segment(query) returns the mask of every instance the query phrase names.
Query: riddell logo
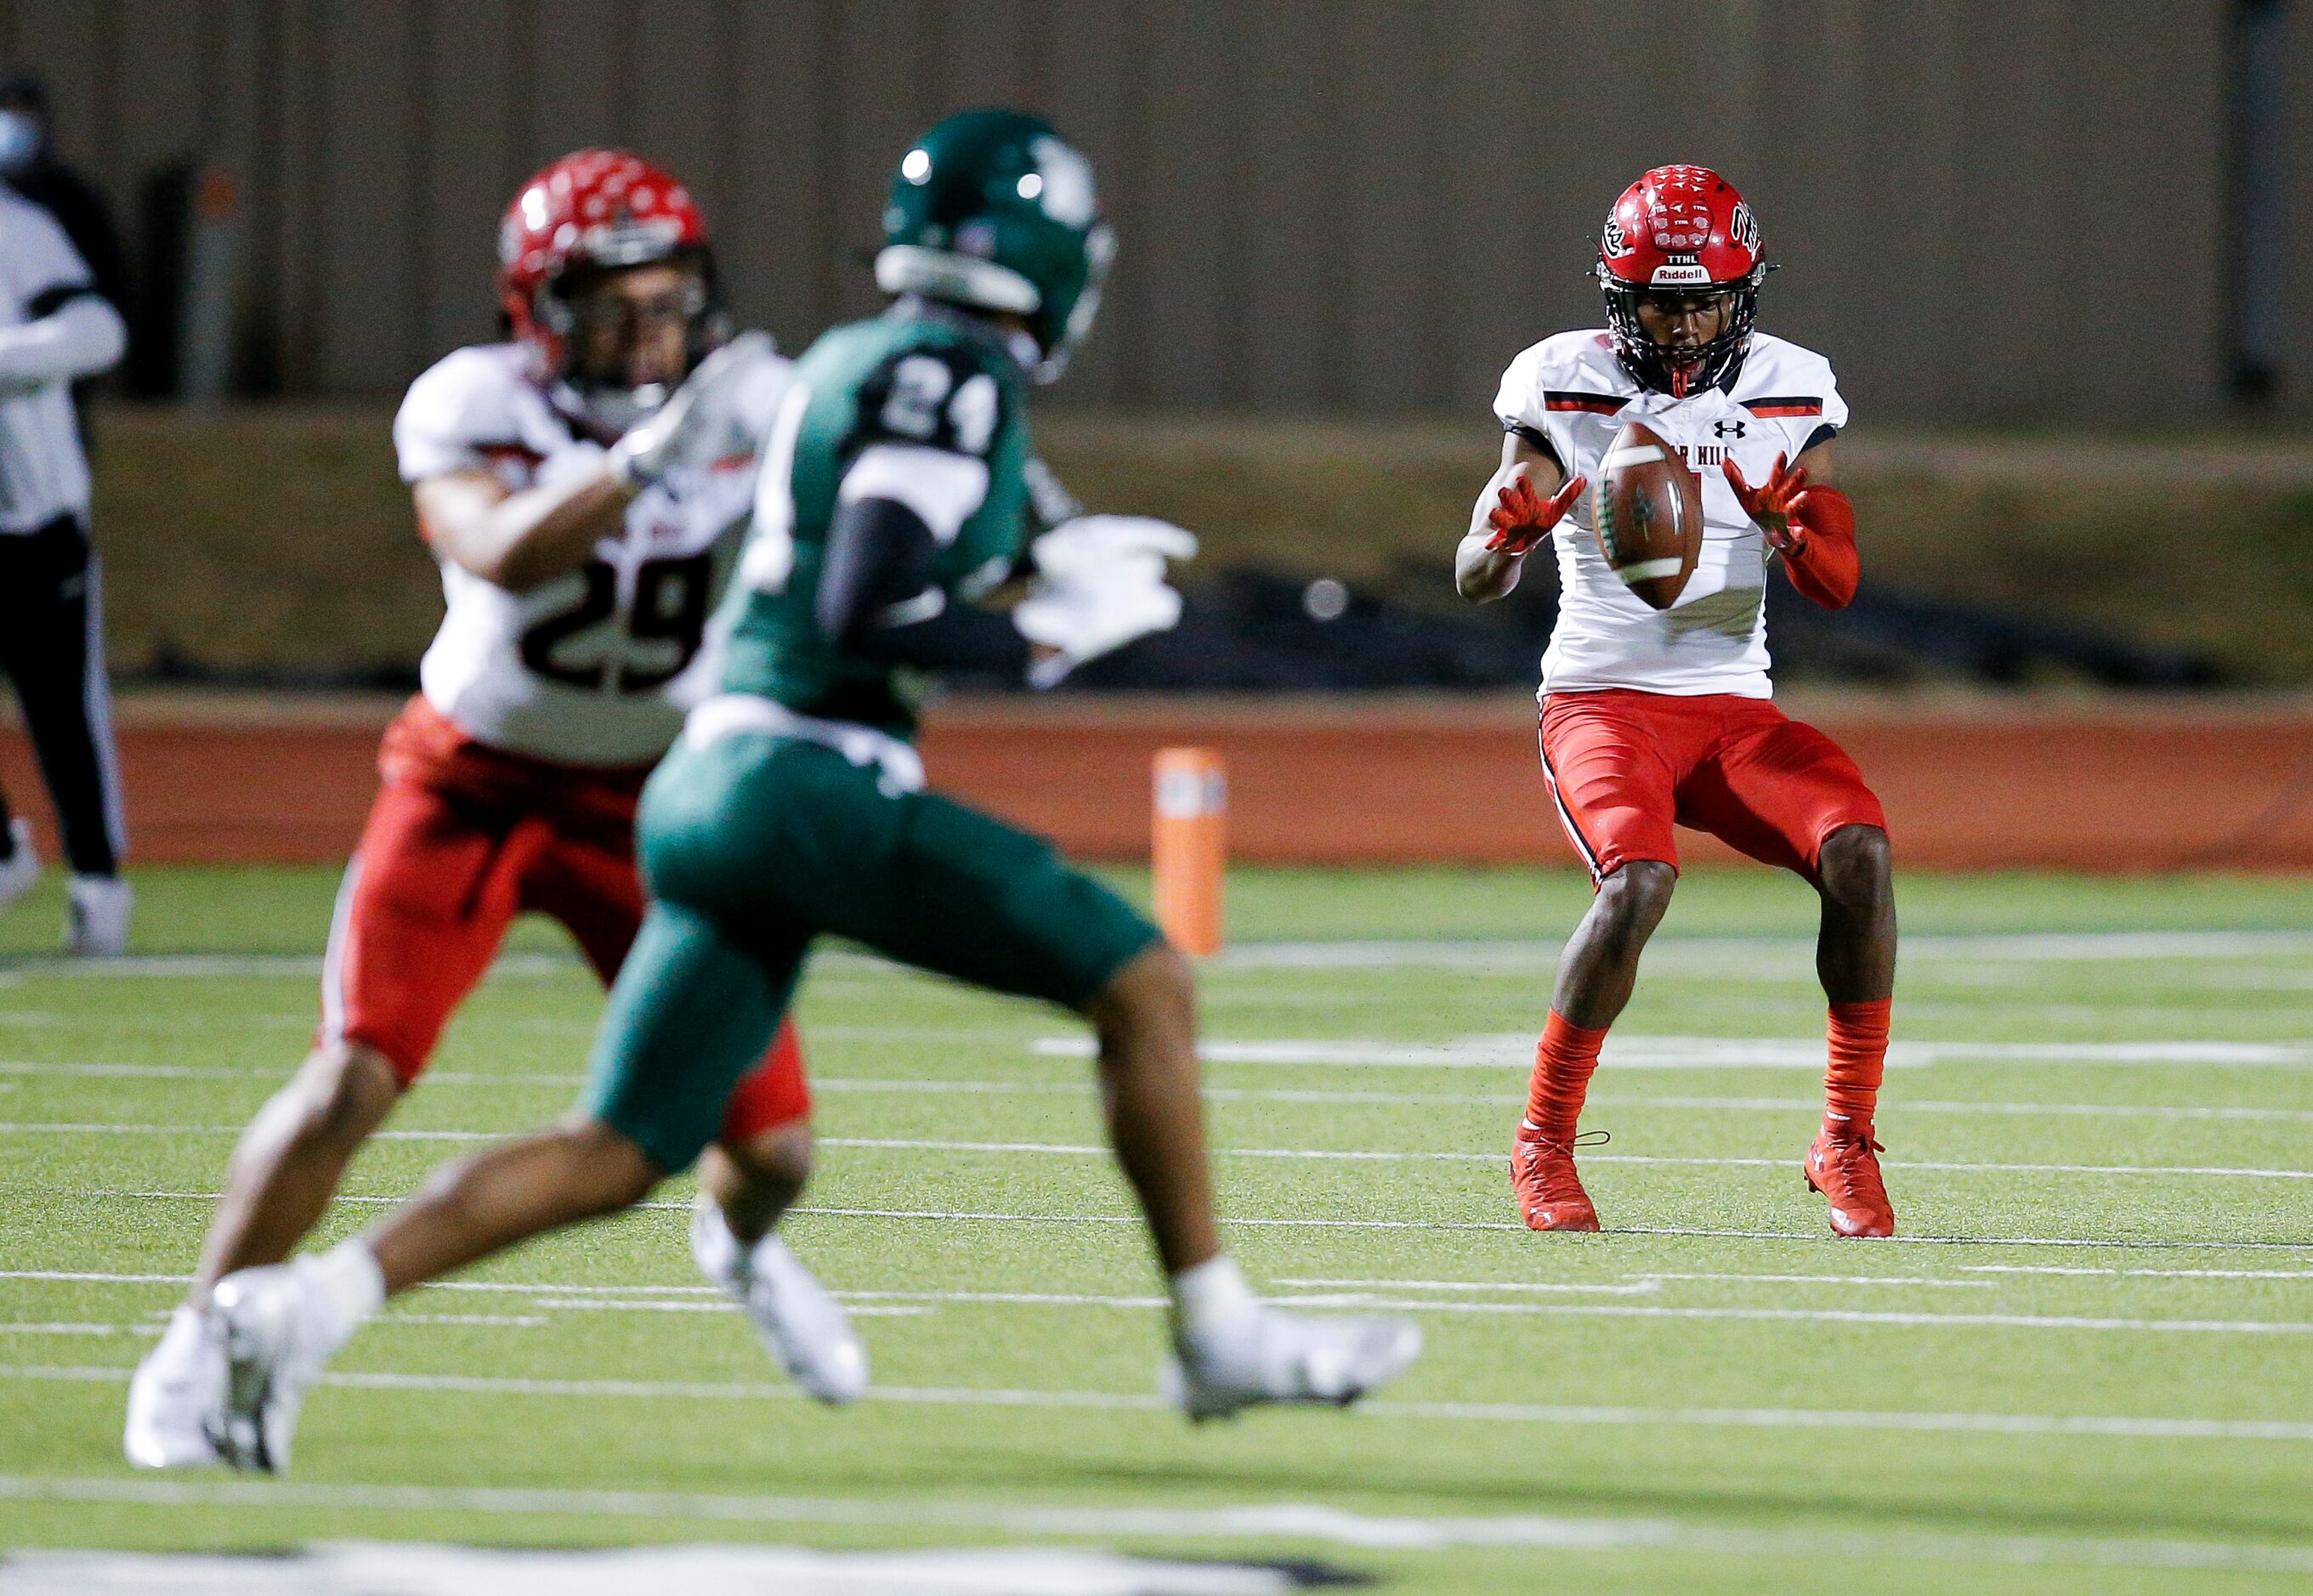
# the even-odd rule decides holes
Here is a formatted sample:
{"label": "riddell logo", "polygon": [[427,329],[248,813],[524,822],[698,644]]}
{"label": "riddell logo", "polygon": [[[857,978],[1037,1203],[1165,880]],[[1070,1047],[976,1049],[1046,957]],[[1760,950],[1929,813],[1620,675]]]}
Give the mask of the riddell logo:
{"label": "riddell logo", "polygon": [[1711,281],[1708,269],[1700,264],[1677,265],[1667,264],[1655,268],[1650,278],[1650,286],[1674,286],[1706,285]]}

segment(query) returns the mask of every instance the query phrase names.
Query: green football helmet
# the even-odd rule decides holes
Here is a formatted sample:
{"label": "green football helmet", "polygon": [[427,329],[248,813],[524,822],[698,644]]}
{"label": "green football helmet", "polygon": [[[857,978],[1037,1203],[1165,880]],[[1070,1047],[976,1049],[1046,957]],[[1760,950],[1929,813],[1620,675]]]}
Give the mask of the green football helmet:
{"label": "green football helmet", "polygon": [[1040,118],[1009,110],[982,109],[952,115],[922,136],[900,162],[884,218],[885,243],[875,260],[879,289],[1023,315],[1042,355],[1033,374],[1039,383],[1057,379],[1095,319],[1103,282],[1114,252],[1113,232],[1102,217],[1089,161]]}

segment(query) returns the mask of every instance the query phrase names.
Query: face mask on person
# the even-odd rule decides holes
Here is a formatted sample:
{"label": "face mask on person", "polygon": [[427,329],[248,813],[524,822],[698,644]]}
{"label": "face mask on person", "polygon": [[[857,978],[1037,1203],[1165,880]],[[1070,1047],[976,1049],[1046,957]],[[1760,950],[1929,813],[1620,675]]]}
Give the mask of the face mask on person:
{"label": "face mask on person", "polygon": [[44,142],[44,135],[40,124],[20,110],[0,110],[0,177],[13,177],[21,174],[34,164]]}

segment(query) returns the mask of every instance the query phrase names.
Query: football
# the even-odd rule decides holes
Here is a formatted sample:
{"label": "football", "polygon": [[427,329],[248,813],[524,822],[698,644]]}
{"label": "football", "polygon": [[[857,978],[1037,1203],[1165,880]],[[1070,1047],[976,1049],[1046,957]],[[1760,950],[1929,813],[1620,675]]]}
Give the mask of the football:
{"label": "football", "polygon": [[1674,446],[1641,422],[1632,421],[1620,430],[1604,458],[1592,489],[1592,523],[1606,562],[1640,599],[1658,610],[1673,606],[1696,566],[1704,518],[1699,481]]}

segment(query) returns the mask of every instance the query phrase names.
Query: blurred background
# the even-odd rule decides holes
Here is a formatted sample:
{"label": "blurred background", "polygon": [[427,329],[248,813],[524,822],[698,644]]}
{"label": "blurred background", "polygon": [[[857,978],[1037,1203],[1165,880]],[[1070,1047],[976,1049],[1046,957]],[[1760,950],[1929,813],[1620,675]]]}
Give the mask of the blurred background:
{"label": "blurred background", "polygon": [[2297,803],[2300,694],[2313,680],[2313,342],[2302,336],[2313,274],[2313,7],[2289,0],[1956,0],[1900,7],[1816,0],[1684,0],[1631,9],[1515,0],[0,0],[0,58],[46,83],[58,153],[110,202],[125,244],[133,352],[92,412],[113,665],[124,686],[404,690],[439,613],[438,586],[393,475],[386,427],[405,383],[451,346],[492,337],[496,219],[524,174],[574,146],[616,143],[672,166],[703,198],[734,308],[791,349],[875,303],[866,267],[887,174],[911,135],[954,108],[1005,101],[1044,112],[1094,156],[1123,249],[1099,327],[1039,425],[1048,458],[1091,506],[1168,515],[1206,537],[1183,629],[1090,671],[1075,691],[1497,693],[1530,689],[1555,609],[1542,570],[1508,603],[1471,611],[1451,594],[1449,556],[1499,447],[1490,405],[1500,368],[1526,343],[1601,318],[1587,270],[1606,204],[1640,169],[1673,159],[1716,165],[1753,199],[1775,260],[1761,325],[1828,353],[1856,417],[1840,448],[1860,518],[1866,583],[1852,609],[1827,616],[1774,583],[1769,609],[1780,678],[1804,691],[1865,689],[1904,743],[1903,695],[1983,695],[1982,715],[2113,715],[2112,694],[2152,693],[2183,734],[2256,711],[2242,767],[2265,808]]}

